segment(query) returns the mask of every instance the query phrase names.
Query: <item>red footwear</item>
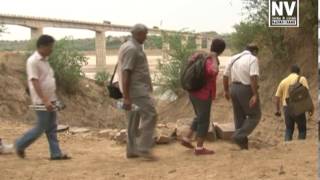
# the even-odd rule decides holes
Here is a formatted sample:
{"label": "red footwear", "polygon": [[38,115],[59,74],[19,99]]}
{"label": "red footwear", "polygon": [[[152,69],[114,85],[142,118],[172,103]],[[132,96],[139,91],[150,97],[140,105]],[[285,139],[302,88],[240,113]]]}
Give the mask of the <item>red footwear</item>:
{"label": "red footwear", "polygon": [[195,149],[194,153],[196,154],[194,155],[211,155],[215,153],[213,150],[209,150],[205,148],[201,148],[203,149]]}
{"label": "red footwear", "polygon": [[190,149],[194,149],[195,147],[189,142],[183,139],[181,139],[181,145],[182,145]]}

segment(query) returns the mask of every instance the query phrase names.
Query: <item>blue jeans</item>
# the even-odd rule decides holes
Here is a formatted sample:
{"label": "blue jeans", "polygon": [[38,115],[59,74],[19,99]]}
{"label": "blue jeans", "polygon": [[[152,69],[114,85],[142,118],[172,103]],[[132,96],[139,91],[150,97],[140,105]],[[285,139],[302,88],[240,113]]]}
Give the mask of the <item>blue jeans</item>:
{"label": "blue jeans", "polygon": [[33,128],[26,133],[19,139],[16,142],[16,149],[19,150],[23,151],[42,135],[45,131],[49,145],[51,157],[57,157],[61,156],[61,151],[59,145],[59,143],[57,137],[57,124],[56,122],[57,116],[56,112],[38,111],[36,111],[37,118],[37,122],[34,128]]}
{"label": "blue jeans", "polygon": [[301,114],[302,115],[294,116],[290,115],[287,107],[284,107],[284,112],[286,128],[285,135],[285,141],[291,141],[294,131],[295,127],[295,123],[297,123],[299,133],[297,138],[301,140],[306,139],[307,131],[306,117],[305,113]]}

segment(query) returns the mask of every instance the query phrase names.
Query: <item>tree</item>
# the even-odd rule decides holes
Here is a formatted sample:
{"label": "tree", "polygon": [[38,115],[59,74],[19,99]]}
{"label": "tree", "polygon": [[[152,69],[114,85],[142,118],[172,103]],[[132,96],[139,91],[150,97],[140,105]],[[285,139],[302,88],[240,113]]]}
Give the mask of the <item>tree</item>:
{"label": "tree", "polygon": [[50,56],[49,58],[49,62],[53,69],[55,73],[55,76],[57,81],[58,87],[65,91],[65,92],[70,94],[75,93],[78,89],[80,80],[84,75],[84,74],[81,69],[81,67],[87,63],[87,58],[76,50],[72,45],[72,40],[67,38],[63,38],[65,39],[60,40],[55,43],[53,52]]}
{"label": "tree", "polygon": [[178,95],[180,95],[182,90],[180,82],[180,75],[181,71],[190,55],[196,50],[195,38],[189,38],[186,40],[184,40],[183,32],[179,32],[171,35],[164,33],[162,34],[164,38],[164,43],[169,44],[170,50],[166,52],[168,56],[166,56],[163,60],[159,60],[157,68],[159,71],[159,76],[156,77],[157,81],[160,85],[160,92],[164,92],[168,90],[172,91]]}

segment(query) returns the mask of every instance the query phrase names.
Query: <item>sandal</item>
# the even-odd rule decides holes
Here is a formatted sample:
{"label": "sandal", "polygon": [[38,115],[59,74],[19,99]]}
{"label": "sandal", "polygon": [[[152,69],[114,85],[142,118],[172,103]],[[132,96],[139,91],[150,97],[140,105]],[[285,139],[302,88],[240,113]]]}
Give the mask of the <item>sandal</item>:
{"label": "sandal", "polygon": [[181,141],[181,145],[182,145],[190,149],[194,149],[195,147],[190,143],[192,142],[187,141],[182,138]]}

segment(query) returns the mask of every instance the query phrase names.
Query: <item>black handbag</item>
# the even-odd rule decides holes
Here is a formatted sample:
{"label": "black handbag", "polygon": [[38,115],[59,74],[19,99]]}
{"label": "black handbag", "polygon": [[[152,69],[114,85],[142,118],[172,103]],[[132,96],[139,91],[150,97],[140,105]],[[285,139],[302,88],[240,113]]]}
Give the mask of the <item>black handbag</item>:
{"label": "black handbag", "polygon": [[123,96],[121,92],[119,87],[119,83],[117,82],[113,83],[113,81],[118,65],[118,63],[115,67],[113,74],[108,85],[107,84],[107,88],[109,92],[109,96],[114,99],[121,99]]}

